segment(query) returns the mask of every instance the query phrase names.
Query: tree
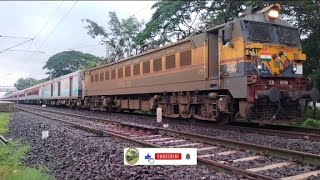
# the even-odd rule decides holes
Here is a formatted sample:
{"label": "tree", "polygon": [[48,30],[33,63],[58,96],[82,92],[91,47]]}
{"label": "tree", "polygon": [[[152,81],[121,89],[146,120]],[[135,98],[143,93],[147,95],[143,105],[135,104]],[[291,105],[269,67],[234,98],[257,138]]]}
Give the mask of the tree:
{"label": "tree", "polygon": [[81,70],[85,70],[100,66],[104,63],[102,61],[90,60],[84,65],[80,65],[79,69]]}
{"label": "tree", "polygon": [[50,71],[45,74],[49,74],[49,78],[55,78],[74,72],[78,70],[82,67],[86,67],[93,62],[99,64],[103,62],[104,61],[100,58],[90,54],[86,54],[78,51],[65,51],[56,54],[50,57],[43,68],[43,69],[47,69]]}
{"label": "tree", "polygon": [[152,9],[155,9],[151,19],[146,25],[145,29],[140,33],[139,32],[138,38],[141,44],[152,44],[157,46],[161,46],[171,42],[172,37],[177,40],[182,39],[199,30],[199,21],[198,24],[196,22],[203,9],[205,9],[206,1],[199,0],[195,1],[178,1],[167,0],[163,1],[156,2],[152,7]]}
{"label": "tree", "polygon": [[14,85],[17,90],[22,90],[35,85],[38,84],[38,80],[33,78],[21,78],[17,80],[17,81]]}
{"label": "tree", "polygon": [[110,52],[109,62],[113,62],[122,58],[126,56],[127,57],[134,55],[132,54],[137,54],[140,50],[141,46],[137,38],[137,34],[141,31],[144,23],[137,20],[135,16],[132,16],[127,19],[121,19],[120,21],[115,12],[109,12],[109,16],[110,20],[108,22],[108,27],[107,31],[103,26],[98,25],[95,21],[89,19],[81,20],[89,24],[84,27],[88,30],[88,34],[93,38],[97,38],[97,37],[101,38],[103,42],[108,44],[110,48],[109,50]]}
{"label": "tree", "polygon": [[[304,69],[305,75],[315,78],[320,86],[320,74],[316,67],[318,66],[320,58],[320,0],[309,0],[303,1],[281,0],[277,1],[269,0],[250,0],[242,1],[226,0],[204,1],[197,0],[187,1],[181,1],[163,0],[154,4],[151,8],[155,10],[150,21],[146,23],[145,29],[138,35],[138,39],[142,42],[147,43],[152,43],[158,45],[163,45],[174,40],[178,40],[186,37],[199,30],[213,26],[216,26],[238,18],[240,13],[244,13],[250,5],[254,12],[272,4],[277,3],[281,4],[282,8],[281,13],[281,18],[288,21],[290,23],[300,31],[302,39],[303,50],[307,55],[307,60]],[[174,34],[178,34],[176,38],[172,38]],[[198,22],[199,27],[193,22]]]}

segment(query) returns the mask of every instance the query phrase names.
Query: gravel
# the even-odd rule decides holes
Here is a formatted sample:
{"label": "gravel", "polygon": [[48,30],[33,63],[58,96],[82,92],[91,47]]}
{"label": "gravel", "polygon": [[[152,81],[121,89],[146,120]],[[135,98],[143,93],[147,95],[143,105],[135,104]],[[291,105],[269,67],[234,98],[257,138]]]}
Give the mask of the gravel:
{"label": "gravel", "polygon": [[[284,137],[262,135],[254,133],[248,133],[230,130],[221,129],[217,127],[213,124],[206,122],[202,122],[191,120],[190,121],[177,119],[178,120],[174,120],[167,118],[163,118],[163,123],[168,123],[169,125],[168,129],[172,129],[186,132],[197,133],[202,135],[206,135],[224,139],[236,140],[238,141],[250,143],[278,148],[288,149],[298,151],[306,152],[316,154],[320,154],[320,142],[316,141],[312,141],[300,139],[292,139]],[[131,122],[145,125],[154,126],[162,126],[158,123],[156,123],[156,118],[154,117],[113,113],[102,112],[98,111],[78,110],[66,108],[56,107],[46,107],[46,109],[51,110],[57,110],[72,113],[90,116],[95,117],[105,118],[114,120],[119,121]],[[40,106],[34,106],[32,107],[40,108]]]}
{"label": "gravel", "polygon": [[266,157],[262,157],[260,158],[255,160],[253,164],[251,161],[239,162],[235,162],[227,163],[235,167],[243,169],[247,169],[259,167],[263,167],[264,166],[273,164],[283,162],[283,161],[276,158]]}
{"label": "gravel", "polygon": [[[12,120],[9,125],[10,132],[9,137],[15,139],[19,139],[26,143],[31,145],[32,149],[23,160],[25,164],[32,167],[47,166],[51,174],[57,179],[145,179],[149,180],[176,179],[240,179],[236,177],[217,172],[204,166],[125,166],[123,163],[123,148],[128,147],[134,147],[137,145],[115,138],[106,136],[102,137],[97,137],[96,135],[80,130],[74,128],[68,125],[24,112],[16,112]],[[49,130],[49,137],[45,140],[41,140],[41,131]]]}
{"label": "gravel", "polygon": [[286,176],[284,177],[292,176],[305,173],[307,172],[316,170],[317,167],[313,166],[299,165],[295,166],[289,166],[275,169],[263,171],[261,172],[260,173],[264,175],[273,177],[274,178],[280,178]]}
{"label": "gravel", "polygon": [[[247,157],[254,156],[255,154],[255,153],[248,151],[249,152],[245,151],[238,151],[240,152],[230,154],[228,155],[220,155],[216,154],[210,158],[211,160],[220,161],[229,161],[242,158]],[[233,151],[233,149],[229,149],[231,150],[227,150],[229,151]],[[256,162],[251,162],[254,163]]]}

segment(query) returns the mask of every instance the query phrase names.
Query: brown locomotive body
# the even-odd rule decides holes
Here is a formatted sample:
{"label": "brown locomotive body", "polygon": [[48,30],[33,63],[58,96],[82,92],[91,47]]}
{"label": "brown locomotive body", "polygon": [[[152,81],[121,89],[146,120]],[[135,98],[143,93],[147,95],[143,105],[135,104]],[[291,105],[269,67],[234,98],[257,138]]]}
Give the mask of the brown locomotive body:
{"label": "brown locomotive body", "polygon": [[94,109],[106,110],[109,109],[125,109],[150,111],[158,107],[162,108],[165,116],[170,117],[183,117],[187,118],[194,117],[199,119],[216,120],[218,115],[217,102],[218,94],[210,91],[210,80],[208,77],[209,70],[213,75],[215,69],[208,69],[208,43],[206,43],[206,33],[201,33],[187,39],[159,49],[150,51],[124,60],[116,63],[96,68],[86,72],[84,78],[85,87],[84,91],[85,101],[84,105]]}
{"label": "brown locomotive body", "polygon": [[230,22],[209,29],[167,46],[145,52],[126,59],[82,72],[76,72],[30,88],[39,90],[34,93],[19,97],[18,94],[25,94],[24,90],[10,95],[2,99],[27,103],[33,103],[53,105],[67,105],[71,107],[86,108],[93,110],[109,111],[118,110],[141,110],[155,113],[156,108],[161,108],[164,116],[175,118],[194,118],[202,120],[225,122],[229,120],[242,120],[263,123],[278,123],[271,121],[282,120],[294,120],[302,116],[304,102],[309,100],[318,101],[320,92],[315,88],[310,91],[306,90],[311,81],[303,75],[303,66],[302,62],[306,60],[306,55],[302,51],[298,30],[279,18],[280,5],[274,5],[265,8],[255,13],[247,12],[245,16]]}
{"label": "brown locomotive body", "polygon": [[306,58],[302,51],[298,31],[286,22],[274,17],[281,6],[275,5],[266,8],[255,14],[249,13],[244,17],[210,29],[170,45],[146,52],[115,63],[92,69],[84,72],[83,106],[95,110],[140,110],[154,112],[157,107],[162,108],[163,116],[170,117],[195,118],[203,120],[216,121],[229,120],[235,117],[239,119],[261,122],[269,122],[276,119],[296,119],[301,116],[301,101],[309,99],[316,100],[320,97],[318,90],[306,91],[309,79],[302,77],[302,63]]}

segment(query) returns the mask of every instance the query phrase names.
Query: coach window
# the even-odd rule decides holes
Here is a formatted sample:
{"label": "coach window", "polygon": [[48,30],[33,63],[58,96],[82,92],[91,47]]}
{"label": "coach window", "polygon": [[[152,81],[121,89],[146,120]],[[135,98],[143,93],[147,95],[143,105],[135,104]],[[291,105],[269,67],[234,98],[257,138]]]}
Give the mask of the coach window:
{"label": "coach window", "polygon": [[167,56],[166,55],[166,60],[165,65],[166,69],[176,68],[175,67],[175,54]]}
{"label": "coach window", "polygon": [[187,50],[189,51],[181,52],[180,55],[180,66],[184,66],[191,65],[191,50]]}
{"label": "coach window", "polygon": [[102,71],[100,74],[100,81],[104,81],[104,73]]}
{"label": "coach window", "polygon": [[116,75],[116,70],[112,70],[111,73],[111,79],[115,79]]}
{"label": "coach window", "polygon": [[105,74],[105,80],[109,80],[110,78],[109,71],[106,71]]}
{"label": "coach window", "polygon": [[94,83],[94,75],[91,75],[91,83]]}
{"label": "coach window", "polygon": [[161,58],[153,60],[153,71],[161,71],[162,69],[162,59]]}
{"label": "coach window", "polygon": [[146,61],[148,62],[144,62],[143,65],[143,74],[151,72],[150,71],[150,61]]}
{"label": "coach window", "polygon": [[95,82],[99,82],[99,74],[95,74]]}
{"label": "coach window", "polygon": [[126,68],[125,66],[125,77],[131,76],[131,66],[127,66]]}
{"label": "coach window", "polygon": [[123,68],[119,68],[118,71],[118,78],[123,78]]}
{"label": "coach window", "polygon": [[133,75],[139,75],[140,73],[140,64],[137,64],[133,65]]}

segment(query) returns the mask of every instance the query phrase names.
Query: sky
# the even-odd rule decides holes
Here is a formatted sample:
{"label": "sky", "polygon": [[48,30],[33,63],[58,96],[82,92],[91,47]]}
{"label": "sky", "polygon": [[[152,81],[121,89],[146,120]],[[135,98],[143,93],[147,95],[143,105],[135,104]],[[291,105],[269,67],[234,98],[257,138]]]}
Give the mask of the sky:
{"label": "sky", "polygon": [[[80,20],[85,19],[90,19],[107,28],[108,16],[108,11],[115,11],[120,19],[129,17],[134,14],[138,20],[147,22],[151,18],[153,10],[150,8],[156,1],[78,1],[77,3],[74,1],[0,1],[0,22],[1,26],[0,31],[0,36],[9,36],[29,38],[36,38],[12,49],[13,50],[41,51],[30,53],[31,52],[9,51],[1,51],[28,40],[28,39],[0,37],[0,86],[12,86],[20,78],[32,77],[38,79],[45,78],[47,70],[42,69],[46,61],[53,55],[62,51],[75,50],[92,54],[99,57],[105,57],[105,46],[99,45],[100,39],[93,39],[87,34],[87,30],[83,27],[87,25]],[[67,13],[72,8],[68,15]]]}

